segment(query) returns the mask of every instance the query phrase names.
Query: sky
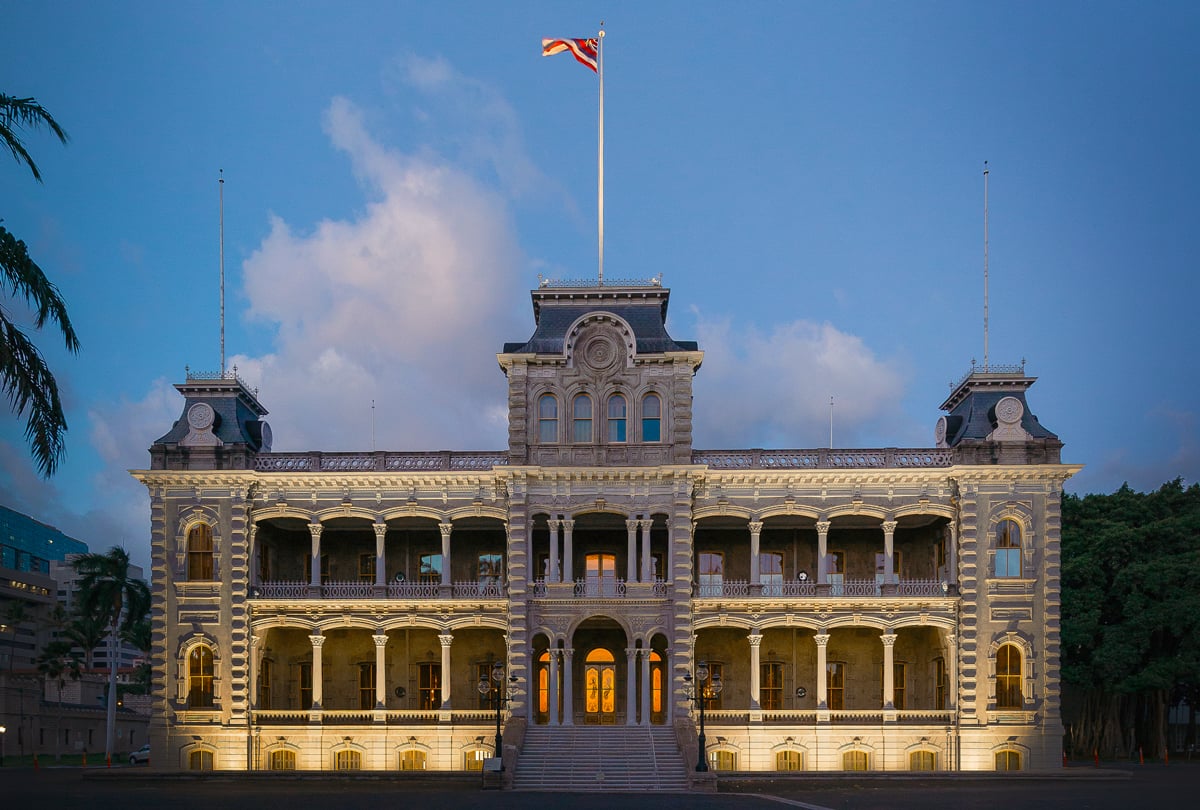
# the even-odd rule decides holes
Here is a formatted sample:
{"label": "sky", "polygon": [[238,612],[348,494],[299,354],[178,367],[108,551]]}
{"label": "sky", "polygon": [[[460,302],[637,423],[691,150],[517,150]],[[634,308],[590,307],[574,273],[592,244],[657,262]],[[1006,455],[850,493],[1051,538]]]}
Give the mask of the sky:
{"label": "sky", "polygon": [[149,466],[148,447],[181,416],[185,373],[220,369],[221,213],[224,209],[225,363],[258,391],[279,450],[502,450],[506,445],[505,383],[495,353],[534,331],[529,294],[540,278],[587,279],[597,275],[597,76],[566,55],[542,58],[540,39],[593,36],[604,21],[605,279],[661,279],[672,292],[668,332],[706,351],[695,381],[695,448],[820,448],[832,438],[837,447],[928,447],[950,383],[984,360],[984,164],[987,160],[988,362],[1027,364],[1030,409],[1064,441],[1063,461],[1086,465],[1067,487],[1078,494],[1200,480],[1200,398],[1196,379],[1200,97],[1200,5],[1187,2],[655,2],[58,2],[7,5],[0,93],[39,100],[71,136],[65,147],[43,132],[26,139],[46,181],[39,185],[16,161],[0,160],[0,217],[62,291],[83,349],[72,357],[52,330],[35,336],[62,388],[69,426],[66,461],[50,481],[37,476],[18,417],[0,411],[0,501],[102,550],[118,544],[149,564],[148,494],[127,472]]}

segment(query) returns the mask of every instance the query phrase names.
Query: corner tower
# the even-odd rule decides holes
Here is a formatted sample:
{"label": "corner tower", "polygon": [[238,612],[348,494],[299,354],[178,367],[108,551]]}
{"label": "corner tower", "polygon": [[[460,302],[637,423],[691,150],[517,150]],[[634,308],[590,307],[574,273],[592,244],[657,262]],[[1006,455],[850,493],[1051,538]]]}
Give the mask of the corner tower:
{"label": "corner tower", "polygon": [[571,466],[637,466],[692,463],[692,377],[704,358],[694,341],[674,341],[665,326],[670,291],[657,280],[608,286],[545,281],[531,293],[536,329],[527,342],[507,343],[497,358],[508,379],[509,463],[513,465]]}

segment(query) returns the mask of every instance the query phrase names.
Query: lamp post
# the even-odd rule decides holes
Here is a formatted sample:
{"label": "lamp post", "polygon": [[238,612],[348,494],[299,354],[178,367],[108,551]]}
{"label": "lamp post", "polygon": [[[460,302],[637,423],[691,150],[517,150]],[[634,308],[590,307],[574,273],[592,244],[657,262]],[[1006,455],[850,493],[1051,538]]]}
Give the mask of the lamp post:
{"label": "lamp post", "polygon": [[[697,666],[693,692],[690,698],[698,704],[699,710],[698,759],[695,771],[706,773],[709,769],[706,758],[705,709],[706,700],[716,698],[723,690],[723,682],[719,674],[711,674],[706,662],[702,662]],[[686,684],[693,685],[693,679],[689,672],[683,676]]]}
{"label": "lamp post", "polygon": [[0,767],[3,767],[4,763],[4,758],[6,734],[7,728],[0,724]]}
{"label": "lamp post", "polygon": [[[501,714],[503,705],[512,698],[503,691],[505,670],[503,662],[497,662],[490,671],[490,679],[485,677],[478,681],[477,688],[481,695],[487,695],[494,691],[494,699],[496,711],[495,756],[501,759],[500,770],[504,770],[502,755],[502,749],[503,743],[501,725]],[[516,674],[508,678],[509,684],[515,685],[518,680]]]}

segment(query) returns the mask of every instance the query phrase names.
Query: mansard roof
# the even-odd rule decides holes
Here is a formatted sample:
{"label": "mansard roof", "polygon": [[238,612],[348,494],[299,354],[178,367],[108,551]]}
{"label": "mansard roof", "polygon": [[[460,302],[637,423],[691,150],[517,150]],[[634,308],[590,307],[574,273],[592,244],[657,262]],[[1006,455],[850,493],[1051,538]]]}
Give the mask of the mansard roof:
{"label": "mansard roof", "polygon": [[696,341],[676,341],[666,332],[665,323],[670,291],[655,282],[621,283],[610,285],[571,286],[564,283],[545,283],[531,293],[536,325],[535,332],[528,341],[504,343],[503,354],[564,354],[568,331],[581,317],[591,313],[608,313],[627,322],[635,335],[637,353],[646,354],[699,350]]}

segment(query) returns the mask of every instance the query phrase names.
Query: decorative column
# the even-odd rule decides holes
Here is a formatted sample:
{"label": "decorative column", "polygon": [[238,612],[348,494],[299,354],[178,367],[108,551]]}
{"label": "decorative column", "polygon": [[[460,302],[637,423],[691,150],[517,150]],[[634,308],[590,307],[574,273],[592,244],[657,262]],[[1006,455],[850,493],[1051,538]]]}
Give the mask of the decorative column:
{"label": "decorative column", "polygon": [[568,647],[562,650],[563,658],[563,725],[573,726],[573,649]]}
{"label": "decorative column", "polygon": [[641,713],[642,723],[648,726],[651,725],[652,712],[651,707],[651,671],[652,663],[651,656],[652,650],[644,647],[641,652],[641,668],[640,672],[641,692]]}
{"label": "decorative column", "polygon": [[451,708],[451,646],[453,639],[453,635],[448,633],[437,635],[441,646],[441,711],[446,712]]}
{"label": "decorative column", "polygon": [[638,649],[628,647],[625,651],[627,658],[627,669],[626,686],[627,698],[626,703],[627,725],[637,725],[637,665]]}
{"label": "decorative column", "polygon": [[[385,633],[371,635],[375,645],[375,710],[380,712],[386,709],[386,684],[385,659],[387,637]],[[382,722],[385,718],[376,716],[377,722]]]}
{"label": "decorative column", "polygon": [[831,635],[824,633],[819,633],[814,636],[817,654],[816,672],[817,692],[816,698],[818,710],[828,711],[827,666],[827,645]]}
{"label": "decorative column", "polygon": [[250,653],[249,694],[248,703],[252,710],[263,708],[269,709],[270,707],[260,707],[258,683],[260,672],[262,653],[262,638],[252,634],[249,639]]}
{"label": "decorative column", "polygon": [[324,636],[320,634],[308,636],[312,646],[312,666],[311,670],[312,682],[312,703],[310,713],[310,720],[314,722],[320,722],[320,713],[323,701],[322,647],[325,640]]}
{"label": "decorative column", "polygon": [[547,521],[549,529],[549,549],[548,570],[546,578],[547,584],[560,582],[559,576],[558,551],[559,539],[558,534],[562,521],[557,519],[552,518]]}
{"label": "decorative column", "polygon": [[947,635],[947,650],[945,655],[947,684],[946,694],[947,698],[947,710],[956,711],[958,707],[958,662],[957,635],[952,633]]}
{"label": "decorative column", "polygon": [[894,645],[897,638],[895,634],[888,632],[880,636],[883,646],[883,710],[888,711],[894,711]]}
{"label": "decorative column", "polygon": [[313,523],[309,525],[311,539],[310,590],[315,589],[319,592],[321,584],[321,575],[322,571],[321,560],[321,536],[323,529],[323,525],[319,523]]}
{"label": "decorative column", "polygon": [[[440,585],[447,586],[451,585],[451,567],[450,563],[451,543],[451,535],[453,528],[453,524],[449,523],[439,523],[438,525],[441,535],[441,546],[442,560]],[[449,679],[443,678],[443,683]]]}
{"label": "decorative column", "polygon": [[627,532],[627,573],[626,582],[636,582],[637,543],[637,531],[640,524],[639,520],[626,520]]}
{"label": "decorative column", "polygon": [[651,531],[653,523],[653,519],[640,520],[640,525],[642,533],[642,551],[641,574],[640,581],[650,583],[654,582],[654,574],[652,568],[651,539]]}
{"label": "decorative column", "polygon": [[958,528],[956,523],[952,522],[946,527],[947,535],[947,580],[949,585],[957,585],[958,577]]}
{"label": "decorative column", "polygon": [[558,685],[560,669],[559,649],[555,648],[549,648],[549,656],[547,677],[548,685],[548,701],[547,724],[551,726],[559,725],[559,716]]}
{"label": "decorative column", "polygon": [[260,585],[262,562],[260,556],[262,552],[258,547],[256,542],[257,528],[257,524],[252,522],[248,527],[246,532],[247,544],[247,558],[250,564],[249,579],[250,586]]}
{"label": "decorative column", "polygon": [[816,526],[818,537],[817,585],[828,585],[828,563],[827,542],[828,534],[831,524],[829,521],[817,521]]}
{"label": "decorative column", "polygon": [[894,594],[896,582],[894,562],[894,534],[898,521],[890,520],[881,523],[884,536],[884,551],[885,555],[884,566],[884,574],[881,592],[885,594]]}
{"label": "decorative column", "polygon": [[376,551],[375,570],[375,585],[377,590],[386,589],[386,565],[385,542],[387,527],[385,523],[373,523],[376,543],[375,544]]}
{"label": "decorative column", "polygon": [[760,633],[752,633],[748,637],[750,648],[750,711],[761,711],[761,679],[760,648],[763,637]]}
{"label": "decorative column", "polygon": [[[750,535],[750,584],[749,589],[751,595],[761,595],[760,547],[760,535],[763,526],[763,522],[753,521],[748,524]],[[757,703],[757,698],[752,698],[752,703]]]}
{"label": "decorative column", "polygon": [[563,530],[562,576],[564,580],[571,583],[574,583],[573,558],[573,548],[572,533],[575,520],[569,519],[563,519],[561,523]]}

